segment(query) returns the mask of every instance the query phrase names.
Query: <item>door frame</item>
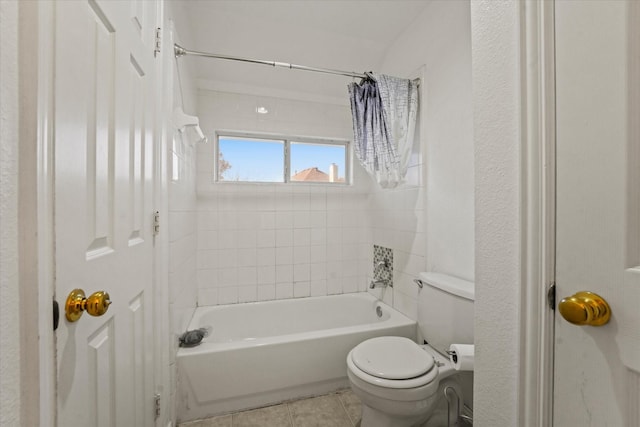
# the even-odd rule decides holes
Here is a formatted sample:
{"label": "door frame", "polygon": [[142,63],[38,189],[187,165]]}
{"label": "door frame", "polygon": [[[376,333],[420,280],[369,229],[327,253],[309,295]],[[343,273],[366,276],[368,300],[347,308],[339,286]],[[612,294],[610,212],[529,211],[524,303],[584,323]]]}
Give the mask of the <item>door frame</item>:
{"label": "door frame", "polygon": [[[58,302],[60,310],[60,322],[64,322],[63,308],[66,295],[55,295],[54,166],[54,151],[55,145],[53,127],[54,120],[55,18],[55,2],[20,3],[20,34],[33,34],[33,27],[38,28],[35,36],[25,37],[26,42],[21,44],[20,61],[26,64],[29,52],[35,52],[28,58],[37,61],[35,75],[20,87],[21,91],[28,86],[37,88],[33,91],[34,107],[26,112],[33,115],[36,127],[35,148],[29,160],[35,169],[35,180],[29,190],[36,194],[36,203],[33,209],[35,230],[34,247],[20,252],[20,258],[32,259],[31,263],[37,270],[38,311],[34,313],[24,301],[19,310],[21,324],[32,323],[36,315],[38,340],[37,348],[21,348],[21,352],[34,351],[39,355],[38,366],[32,366],[28,376],[30,380],[22,383],[23,396],[39,396],[27,402],[28,407],[21,411],[35,414],[41,426],[55,425],[50,422],[57,419],[57,369],[55,335],[51,313],[53,299]],[[153,308],[155,321],[154,334],[155,359],[154,382],[155,393],[163,393],[161,403],[161,415],[156,422],[156,426],[165,425],[169,420],[168,401],[171,396],[170,379],[161,373],[168,367],[169,349],[168,318],[164,314],[168,309],[168,280],[164,277],[167,253],[167,230],[155,237],[154,257]],[[166,219],[166,138],[164,134],[166,119],[165,110],[158,108],[155,129],[157,143],[154,162],[156,185],[154,189],[154,204]],[[154,90],[162,100],[162,81],[164,73],[163,52],[156,60],[157,81]],[[164,18],[164,1],[158,0],[157,23],[161,26]],[[33,290],[33,282],[20,287],[30,286]],[[21,367],[22,372],[30,367]]]}
{"label": "door frame", "polygon": [[[520,396],[518,413],[521,426],[552,426],[553,400],[553,313],[546,304],[546,288],[554,281],[555,255],[554,250],[555,182],[555,148],[554,24],[553,17],[554,1],[539,2],[522,2],[520,29],[522,99],[522,180],[523,196],[520,203],[522,207],[523,257],[525,268],[522,273],[521,294],[520,340],[526,350],[522,353],[519,383]],[[36,2],[26,15],[39,24],[37,35],[31,39],[31,46],[37,54],[37,94],[36,121],[37,127],[35,163],[37,167],[36,180],[37,249],[33,252],[20,252],[20,257],[35,257],[37,261],[39,315],[25,308],[20,308],[20,321],[36,315],[40,340],[38,345],[39,369],[29,373],[33,380],[23,385],[23,391],[32,395],[39,394],[39,408],[29,408],[39,412],[40,425],[48,425],[56,415],[56,369],[53,325],[50,314],[51,302],[54,297],[53,276],[53,178],[51,166],[53,162],[52,118],[54,49],[52,45],[54,25],[54,2]],[[161,277],[156,284],[164,295],[154,308],[161,311],[166,295],[166,284]],[[167,330],[161,326],[156,341],[158,345],[168,342]],[[164,384],[163,410],[171,394],[168,384]],[[158,370],[165,364],[165,356],[161,356]],[[162,355],[168,351],[167,346],[158,352]],[[165,201],[158,200],[158,206],[165,206]],[[166,165],[160,165],[159,174],[163,171]],[[160,152],[161,160],[166,153]]]}
{"label": "door frame", "polygon": [[[56,358],[55,335],[51,313],[53,299],[60,300],[55,294],[54,207],[54,154],[53,123],[55,49],[54,42],[55,22],[55,2],[35,2],[32,7],[30,18],[37,23],[37,36],[33,41],[32,49],[37,54],[37,69],[36,120],[37,124],[36,149],[36,183],[37,247],[35,256],[37,260],[38,298],[39,369],[39,390],[34,390],[39,396],[39,422],[41,426],[47,425],[56,419],[56,404],[57,400],[56,383]],[[21,309],[21,319],[27,316],[26,310]]]}
{"label": "door frame", "polygon": [[521,223],[523,268],[520,295],[520,340],[523,351],[520,356],[519,401],[519,425],[530,427],[544,427],[553,425],[553,376],[555,297],[551,307],[548,302],[548,292],[555,283],[555,189],[556,162],[555,157],[556,132],[555,89],[555,24],[554,16],[555,0],[541,2],[531,1],[522,2],[520,12],[520,57],[522,139],[521,176],[522,198],[520,202],[522,215]]}
{"label": "door frame", "polygon": [[156,73],[156,79],[155,92],[157,109],[155,130],[157,146],[155,151],[154,168],[155,187],[154,192],[154,209],[158,212],[161,224],[159,233],[155,236],[153,273],[154,277],[154,317],[156,325],[154,330],[155,336],[154,342],[156,355],[154,370],[155,393],[160,395],[160,413],[155,423],[156,427],[171,425],[175,419],[175,415],[171,409],[175,406],[173,402],[175,390],[171,389],[173,381],[170,372],[172,346],[169,317],[170,308],[169,301],[169,269],[168,208],[168,154],[171,104],[167,104],[168,100],[172,100],[173,92],[169,93],[169,86],[165,83],[168,67],[172,66],[173,52],[173,46],[168,41],[168,25],[165,13],[164,0],[157,0],[158,4],[156,19],[156,24],[161,32],[161,45],[155,59]]}

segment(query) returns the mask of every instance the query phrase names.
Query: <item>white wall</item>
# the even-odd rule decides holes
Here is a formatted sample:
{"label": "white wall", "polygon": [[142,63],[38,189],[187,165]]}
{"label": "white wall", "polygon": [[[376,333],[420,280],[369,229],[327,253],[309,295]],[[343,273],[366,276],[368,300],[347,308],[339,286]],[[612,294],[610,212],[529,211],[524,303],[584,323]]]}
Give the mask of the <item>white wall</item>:
{"label": "white wall", "polygon": [[18,262],[18,85],[18,2],[4,2],[0,3],[0,38],[2,45],[0,52],[0,209],[0,322],[3,326],[0,330],[0,425],[20,425],[20,342]]}
{"label": "white wall", "polygon": [[[198,305],[210,305],[335,294],[366,290],[366,270],[370,267],[372,250],[368,233],[368,178],[359,165],[354,165],[354,185],[262,184],[213,183],[213,143],[198,146]],[[350,139],[352,134],[349,108],[345,106],[270,97],[247,95],[201,90],[198,105],[202,127],[212,140],[216,130],[229,130],[289,135]],[[258,105],[265,105],[271,113],[259,116],[255,110]]]}
{"label": "white wall", "polygon": [[474,279],[474,198],[470,30],[469,1],[433,1],[396,40],[388,50],[380,72],[410,78],[421,77],[421,124],[416,143],[418,155],[414,156],[408,185],[392,191],[375,191],[372,200],[374,243],[393,248],[396,280],[393,305],[414,319],[417,314],[417,287],[412,281],[420,271],[437,271],[470,280]]}
{"label": "white wall", "polygon": [[520,120],[521,108],[519,75],[520,69],[520,7],[518,2],[486,0],[472,1],[471,14],[473,70],[476,198],[476,291],[475,314],[475,407],[474,416],[476,426],[518,426],[518,388],[520,349],[519,315],[521,276],[521,183]]}

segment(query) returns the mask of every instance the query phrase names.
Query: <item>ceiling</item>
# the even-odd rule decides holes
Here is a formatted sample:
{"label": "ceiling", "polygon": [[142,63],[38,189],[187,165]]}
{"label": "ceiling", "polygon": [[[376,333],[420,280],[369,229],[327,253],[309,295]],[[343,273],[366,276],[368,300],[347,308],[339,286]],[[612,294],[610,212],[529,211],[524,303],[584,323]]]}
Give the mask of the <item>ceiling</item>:
{"label": "ceiling", "polygon": [[[378,69],[388,48],[398,36],[425,8],[430,0],[191,0],[178,2],[186,11],[193,45],[184,47],[192,50],[311,66],[361,72]],[[191,61],[200,86],[223,90],[228,89],[243,92],[306,94],[313,97],[344,99],[349,78],[232,61],[189,57],[180,60]]]}

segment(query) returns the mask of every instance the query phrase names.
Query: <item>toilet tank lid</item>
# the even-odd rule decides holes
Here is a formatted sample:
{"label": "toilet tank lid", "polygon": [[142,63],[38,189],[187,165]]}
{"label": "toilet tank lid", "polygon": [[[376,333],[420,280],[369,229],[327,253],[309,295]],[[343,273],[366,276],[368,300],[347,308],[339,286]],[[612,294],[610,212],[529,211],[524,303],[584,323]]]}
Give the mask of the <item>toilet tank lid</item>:
{"label": "toilet tank lid", "polygon": [[475,298],[475,284],[472,282],[444,274],[431,272],[421,272],[419,275],[421,280],[426,284],[457,296],[473,301]]}

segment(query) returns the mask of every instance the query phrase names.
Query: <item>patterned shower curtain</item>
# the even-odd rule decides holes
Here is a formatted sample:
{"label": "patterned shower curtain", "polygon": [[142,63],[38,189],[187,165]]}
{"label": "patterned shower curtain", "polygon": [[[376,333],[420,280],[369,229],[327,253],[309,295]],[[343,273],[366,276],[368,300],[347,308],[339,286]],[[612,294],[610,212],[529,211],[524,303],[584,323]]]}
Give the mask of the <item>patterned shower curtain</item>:
{"label": "patterned shower curtain", "polygon": [[354,133],[354,146],[356,155],[367,172],[375,178],[382,188],[393,188],[404,181],[412,149],[418,105],[418,97],[417,84],[411,80],[367,72],[368,77],[359,84],[354,82],[348,86],[350,96]]}

